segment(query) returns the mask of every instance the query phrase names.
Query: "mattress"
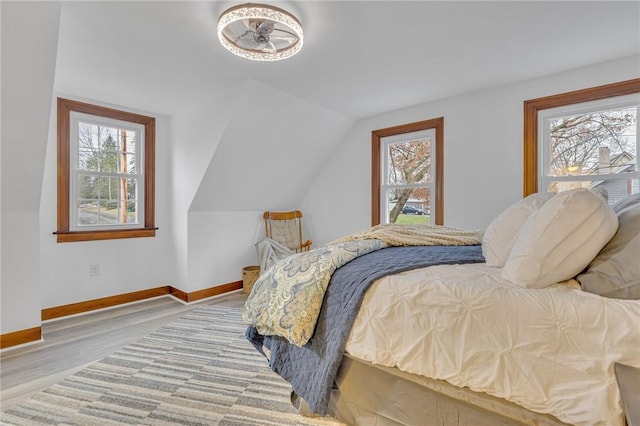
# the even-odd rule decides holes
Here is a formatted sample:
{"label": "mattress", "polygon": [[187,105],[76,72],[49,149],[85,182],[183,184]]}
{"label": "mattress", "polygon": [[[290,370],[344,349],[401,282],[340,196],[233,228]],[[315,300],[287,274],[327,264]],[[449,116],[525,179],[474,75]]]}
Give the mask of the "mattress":
{"label": "mattress", "polygon": [[640,301],[609,299],[581,291],[577,283],[572,280],[542,289],[525,289],[514,287],[500,277],[501,269],[489,267],[484,264],[434,266],[410,271],[377,280],[366,294],[347,343],[346,352],[356,358],[430,378],[444,380],[454,385],[506,399],[532,411],[550,414],[567,423],[579,425],[624,425],[624,418],[614,371],[614,362],[640,367]]}

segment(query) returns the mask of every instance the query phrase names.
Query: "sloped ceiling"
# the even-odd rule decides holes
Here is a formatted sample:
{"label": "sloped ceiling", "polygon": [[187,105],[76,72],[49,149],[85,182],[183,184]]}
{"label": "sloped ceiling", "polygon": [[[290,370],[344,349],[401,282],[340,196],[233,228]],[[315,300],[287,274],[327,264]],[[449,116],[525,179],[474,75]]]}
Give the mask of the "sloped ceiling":
{"label": "sloped ceiling", "polygon": [[[198,1],[139,1],[63,2],[55,82],[56,93],[169,116],[177,121],[197,111],[206,111],[212,100],[238,106],[228,122],[222,124],[214,117],[195,124],[194,135],[219,134],[210,146],[217,146],[203,178],[184,191],[198,194],[179,208],[195,210],[225,210],[274,208],[295,203],[314,180],[314,174],[337,146],[351,121],[484,88],[511,83],[640,53],[640,2],[617,1],[516,2],[454,1],[308,1],[286,2],[264,0],[297,14],[305,30],[304,50],[286,61],[263,63],[238,58],[226,51],[217,40],[216,25],[219,13],[238,2]],[[189,149],[172,140],[174,152]],[[228,88],[245,87],[236,93]]]}
{"label": "sloped ceiling", "polygon": [[250,79],[238,95],[236,107],[206,172],[191,207],[191,211],[277,210],[297,208],[304,197],[305,191],[354,120],[349,117],[310,103],[256,81]]}
{"label": "sloped ceiling", "polygon": [[[1,78],[2,92],[1,106],[2,114],[2,160],[1,164],[2,182],[2,212],[37,211],[39,207],[42,181],[53,89],[60,11],[60,5],[52,2],[39,5],[30,2],[26,4],[7,3],[1,4],[2,16],[1,46],[2,58]],[[27,46],[29,51],[25,53]]]}
{"label": "sloped ceiling", "polygon": [[225,50],[216,39],[217,16],[228,7],[242,2],[194,1],[64,1],[56,83],[56,90],[119,105],[171,115],[208,100],[222,87],[253,79],[310,102],[356,118],[362,118],[467,92],[537,77],[640,53],[640,1],[303,1],[289,2],[265,0],[295,13],[304,25],[305,39],[303,50],[291,59],[272,63],[260,63],[236,57]]}

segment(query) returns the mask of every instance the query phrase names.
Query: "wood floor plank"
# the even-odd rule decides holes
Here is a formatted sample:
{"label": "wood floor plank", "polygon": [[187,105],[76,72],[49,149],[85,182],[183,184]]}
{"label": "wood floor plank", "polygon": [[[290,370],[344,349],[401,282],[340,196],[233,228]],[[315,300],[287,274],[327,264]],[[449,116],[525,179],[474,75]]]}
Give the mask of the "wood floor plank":
{"label": "wood floor plank", "polygon": [[238,292],[186,305],[170,296],[161,297],[75,316],[47,321],[42,324],[42,334],[45,342],[4,350],[0,355],[0,409],[5,410],[81,369],[91,363],[97,361],[169,323],[201,304],[214,303],[229,306],[242,306],[247,296]]}

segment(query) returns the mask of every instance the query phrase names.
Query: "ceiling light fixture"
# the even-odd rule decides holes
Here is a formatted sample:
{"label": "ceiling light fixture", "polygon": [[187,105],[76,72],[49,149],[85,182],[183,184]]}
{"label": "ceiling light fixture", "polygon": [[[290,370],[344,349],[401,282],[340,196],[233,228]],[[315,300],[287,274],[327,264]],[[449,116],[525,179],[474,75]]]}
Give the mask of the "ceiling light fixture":
{"label": "ceiling light fixture", "polygon": [[294,16],[282,9],[269,5],[248,3],[227,9],[219,18],[217,31],[220,42],[228,50],[237,55],[248,59],[260,61],[275,61],[288,58],[299,52],[303,44],[303,34],[301,24]]}

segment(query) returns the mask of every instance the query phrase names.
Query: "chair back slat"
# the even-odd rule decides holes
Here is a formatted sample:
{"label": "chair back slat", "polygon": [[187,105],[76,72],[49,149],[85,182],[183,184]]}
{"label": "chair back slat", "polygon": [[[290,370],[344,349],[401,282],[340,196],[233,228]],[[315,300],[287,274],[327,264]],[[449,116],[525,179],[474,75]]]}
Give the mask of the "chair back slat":
{"label": "chair back slat", "polygon": [[268,211],[264,212],[263,216],[265,223],[265,231],[266,237],[274,240],[286,246],[290,249],[298,252],[302,250],[308,250],[311,243],[310,241],[303,243],[302,234],[302,213],[298,210],[285,212],[276,212]]}

